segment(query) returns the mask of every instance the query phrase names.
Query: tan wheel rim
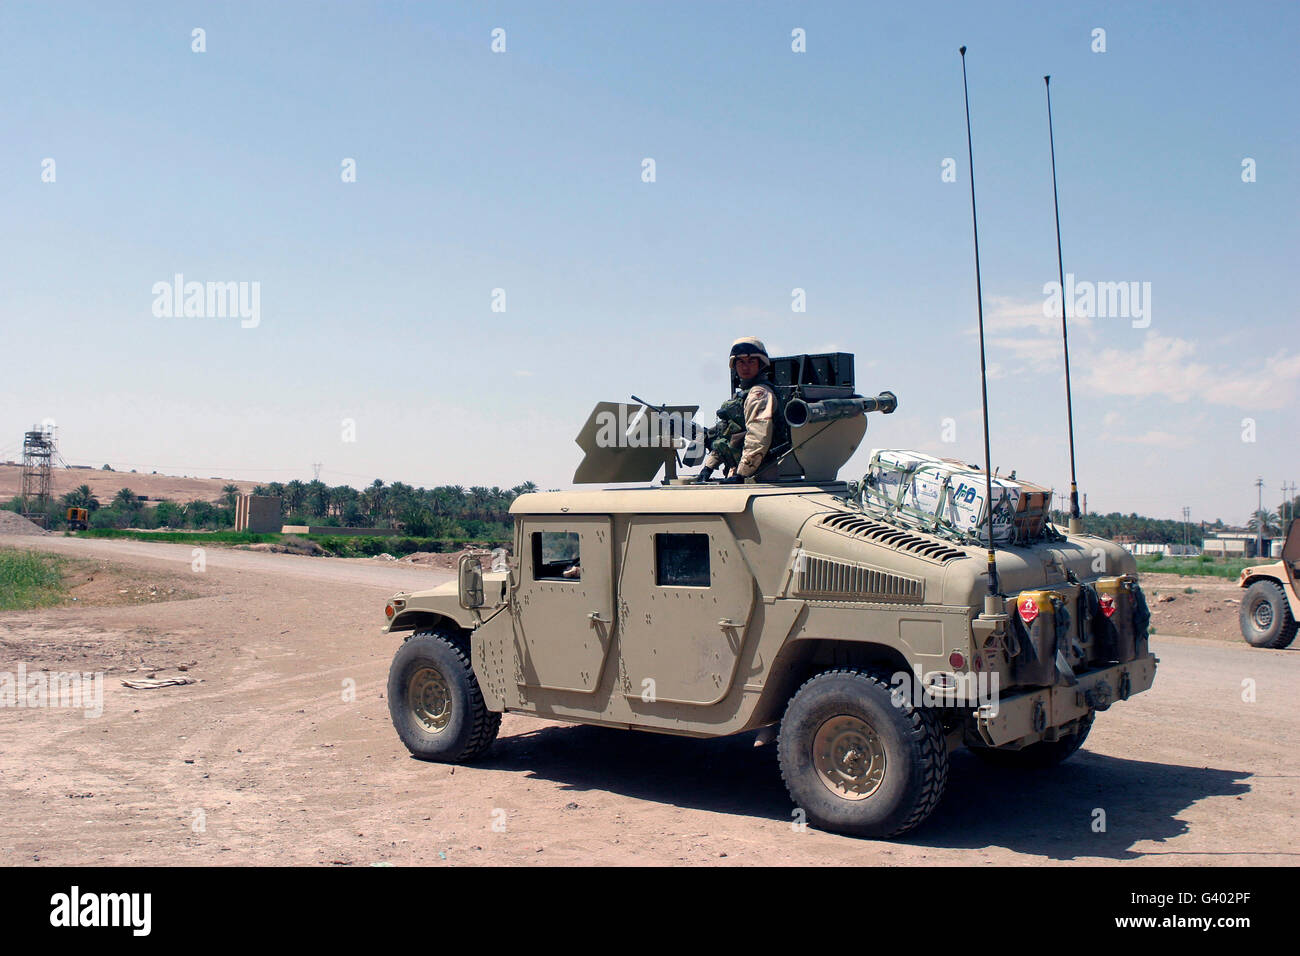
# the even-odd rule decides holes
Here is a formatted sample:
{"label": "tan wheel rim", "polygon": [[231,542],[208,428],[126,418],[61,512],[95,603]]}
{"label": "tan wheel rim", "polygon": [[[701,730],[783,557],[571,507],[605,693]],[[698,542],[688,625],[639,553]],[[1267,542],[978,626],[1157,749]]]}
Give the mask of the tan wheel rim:
{"label": "tan wheel rim", "polygon": [[1260,600],[1253,610],[1252,618],[1253,622],[1258,629],[1262,631],[1266,631],[1271,627],[1274,618],[1272,606],[1267,600]]}
{"label": "tan wheel rim", "polygon": [[408,699],[413,714],[426,731],[436,734],[444,730],[449,723],[452,711],[452,701],[449,687],[440,672],[432,667],[422,667],[413,673],[408,683]]}
{"label": "tan wheel rim", "polygon": [[838,715],[825,721],[816,732],[812,745],[813,761],[822,782],[836,796],[851,800],[863,800],[875,793],[883,781],[885,773],[885,752],[879,737],[866,722],[856,716]]}

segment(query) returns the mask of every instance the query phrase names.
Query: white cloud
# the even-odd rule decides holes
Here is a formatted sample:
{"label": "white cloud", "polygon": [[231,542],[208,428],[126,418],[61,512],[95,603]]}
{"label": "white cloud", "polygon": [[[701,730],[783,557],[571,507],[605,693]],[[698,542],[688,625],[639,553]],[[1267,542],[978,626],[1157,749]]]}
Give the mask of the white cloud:
{"label": "white cloud", "polygon": [[[1006,296],[994,296],[987,299],[988,306],[985,317],[986,334],[991,331],[1007,331],[1030,328],[1044,336],[1052,335],[1060,339],[1060,315],[1044,313],[1046,297],[1042,299],[1021,300]],[[1092,319],[1086,316],[1070,316],[1069,330],[1092,328]]]}
{"label": "white cloud", "polygon": [[1259,409],[1275,409],[1290,405],[1300,378],[1300,355],[1275,354],[1241,368],[1218,367],[1196,360],[1197,344],[1187,339],[1148,333],[1140,350],[1107,349],[1091,356],[1082,380],[1084,386],[1103,394],[1133,397],[1161,396],[1179,404],[1195,400],[1210,404]]}
{"label": "white cloud", "polygon": [[1107,440],[1125,443],[1165,448],[1181,448],[1190,446],[1193,442],[1187,437],[1160,430],[1150,430],[1143,434],[1133,436],[1107,435]]}
{"label": "white cloud", "polygon": [[1013,367],[1020,369],[1027,367],[1033,371],[1048,371],[1060,368],[1061,345],[1059,341],[1048,338],[1026,337],[995,337],[988,340],[989,350],[1000,349],[1011,353]]}

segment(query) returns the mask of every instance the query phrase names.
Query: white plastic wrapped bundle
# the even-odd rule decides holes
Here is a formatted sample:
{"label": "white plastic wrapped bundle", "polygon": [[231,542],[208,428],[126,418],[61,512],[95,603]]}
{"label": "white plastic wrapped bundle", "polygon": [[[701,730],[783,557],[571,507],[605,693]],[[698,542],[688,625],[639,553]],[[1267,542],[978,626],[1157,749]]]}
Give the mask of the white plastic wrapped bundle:
{"label": "white plastic wrapped bundle", "polygon": [[[983,471],[960,462],[909,450],[875,449],[862,490],[862,504],[866,508],[897,517],[917,526],[957,532],[982,540],[986,537],[986,479]],[[992,528],[995,544],[1005,545],[1035,539],[1041,532],[1050,490],[1020,480],[994,477],[992,483],[994,503]]]}

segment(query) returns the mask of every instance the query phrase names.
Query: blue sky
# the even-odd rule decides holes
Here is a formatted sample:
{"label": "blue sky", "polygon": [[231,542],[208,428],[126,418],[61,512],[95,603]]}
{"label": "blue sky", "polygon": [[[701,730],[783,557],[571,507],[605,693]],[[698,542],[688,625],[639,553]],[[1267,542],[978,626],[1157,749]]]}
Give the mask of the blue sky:
{"label": "blue sky", "polygon": [[[1065,491],[1068,485],[1058,323],[1043,314],[1043,285],[1057,276],[1043,75],[1051,72],[1066,269],[1082,281],[1151,283],[1150,326],[1119,317],[1082,318],[1071,330],[1080,484],[1093,510],[1243,521],[1254,505],[1257,474],[1275,503],[1283,481],[1300,479],[1294,411],[1300,388],[1294,297],[1285,290],[1300,252],[1296,44],[1300,14],[1294,4],[700,4],[6,4],[0,10],[0,80],[5,86],[0,317],[7,373],[0,381],[0,458],[16,457],[24,427],[53,418],[68,461],[264,480],[310,477],[316,461],[326,481],[566,486],[579,457],[573,438],[596,400],[699,402],[707,419],[725,394],[725,354],[733,337],[755,333],[775,352],[852,350],[861,391],[895,390],[899,413],[873,417],[866,447],[911,447],[975,461],[982,455],[975,300],[959,46],[968,48],[996,465]],[[260,320],[155,317],[151,288],[180,272],[187,280],[260,282]],[[806,290],[807,312],[792,312],[792,289]],[[206,53],[191,51],[193,28],[206,30]],[[491,52],[492,29],[505,29],[506,52]],[[806,53],[791,51],[792,29],[806,31]],[[341,181],[343,159],[356,160],[356,182]],[[505,289],[506,312],[491,311],[493,289]],[[1256,182],[1241,181],[1245,157],[1256,161]],[[957,182],[940,179],[947,158],[956,159]],[[656,181],[642,182],[644,158],[654,158]],[[1105,29],[1106,52],[1092,51],[1094,29]],[[55,160],[55,182],[42,182],[44,159]],[[843,474],[865,470],[864,450]],[[350,417],[357,441],[340,440]]]}

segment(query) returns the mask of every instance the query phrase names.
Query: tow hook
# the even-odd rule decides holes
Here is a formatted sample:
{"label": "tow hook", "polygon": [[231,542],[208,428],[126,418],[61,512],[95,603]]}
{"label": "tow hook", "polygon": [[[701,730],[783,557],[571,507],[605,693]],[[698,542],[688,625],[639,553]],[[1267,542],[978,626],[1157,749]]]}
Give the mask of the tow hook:
{"label": "tow hook", "polygon": [[1045,709],[1041,699],[1035,701],[1033,717],[1033,727],[1036,732],[1041,732],[1045,730],[1047,722]]}
{"label": "tow hook", "polygon": [[1131,694],[1131,677],[1129,671],[1126,670],[1122,672],[1119,682],[1119,687],[1118,691],[1119,699],[1124,700],[1128,700]]}
{"label": "tow hook", "polygon": [[1115,699],[1114,694],[1108,683],[1100,679],[1092,688],[1083,692],[1078,703],[1098,711],[1103,711],[1109,708]]}

